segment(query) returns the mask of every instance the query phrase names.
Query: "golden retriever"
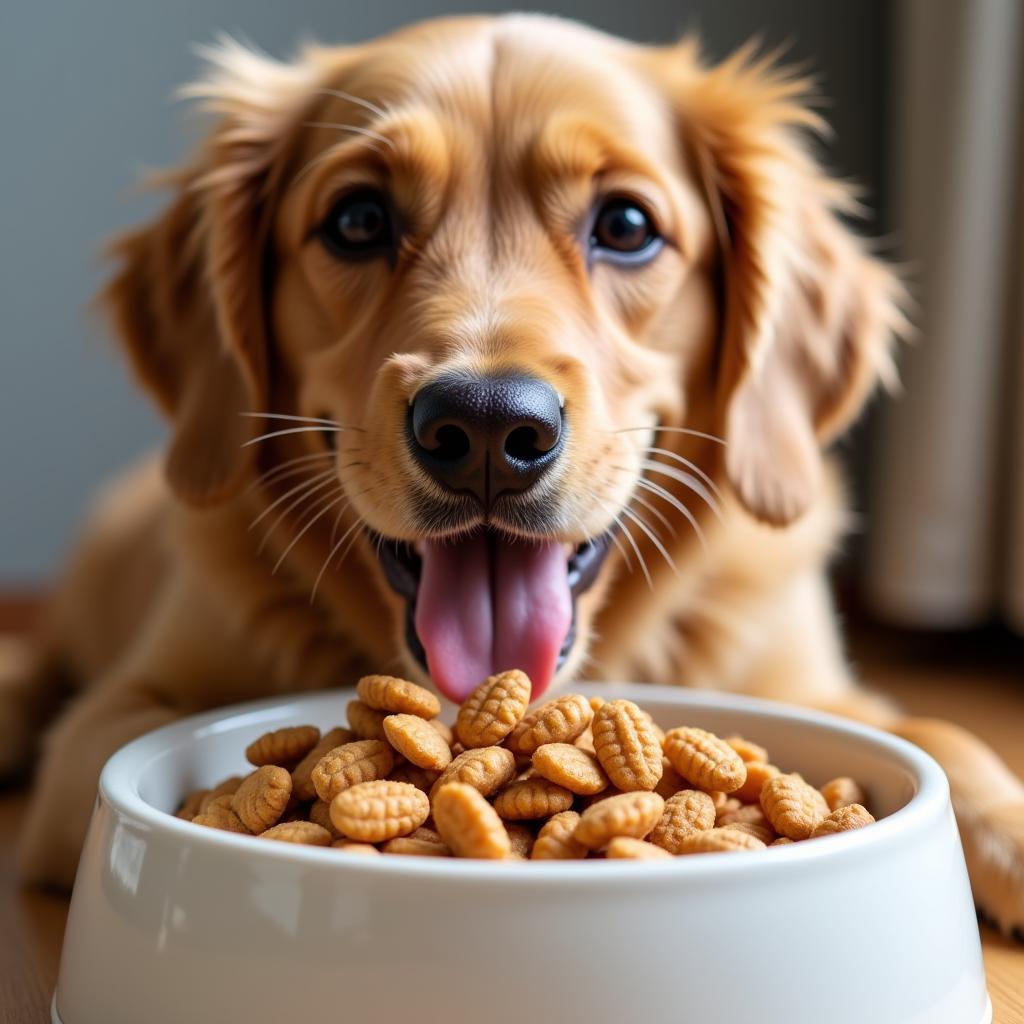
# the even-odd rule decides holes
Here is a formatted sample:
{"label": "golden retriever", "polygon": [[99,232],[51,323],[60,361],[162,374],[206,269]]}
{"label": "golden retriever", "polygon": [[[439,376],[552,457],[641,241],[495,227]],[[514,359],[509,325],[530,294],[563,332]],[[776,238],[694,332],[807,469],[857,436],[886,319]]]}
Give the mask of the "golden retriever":
{"label": "golden retriever", "polygon": [[35,667],[8,668],[0,696],[8,771],[29,755],[26,746],[64,684],[82,691],[49,733],[21,849],[25,878],[70,884],[102,762],[139,733],[192,712],[266,694],[350,684],[363,670],[388,670],[427,680],[456,701],[490,672],[519,665],[531,674],[537,695],[579,673],[736,691],[829,708],[902,731],[937,756],[950,775],[978,903],[1007,930],[1024,924],[1024,789],[984,745],[950,724],[902,720],[885,702],[859,689],[843,657],[822,568],[844,527],[842,484],[822,448],[850,423],[879,379],[891,378],[890,347],[902,324],[900,283],[845,224],[855,199],[815,163],[806,138],[820,127],[805,83],[747,49],[711,67],[692,43],[646,48],[544,16],[429,21],[361,46],[307,49],[295,63],[279,63],[227,42],[209,50],[210,76],[189,90],[217,119],[194,158],[166,180],[174,195],[163,215],[115,243],[119,269],[104,295],[126,357],[172,426],[162,470],[149,462],[119,482],[100,504],[59,595]]}

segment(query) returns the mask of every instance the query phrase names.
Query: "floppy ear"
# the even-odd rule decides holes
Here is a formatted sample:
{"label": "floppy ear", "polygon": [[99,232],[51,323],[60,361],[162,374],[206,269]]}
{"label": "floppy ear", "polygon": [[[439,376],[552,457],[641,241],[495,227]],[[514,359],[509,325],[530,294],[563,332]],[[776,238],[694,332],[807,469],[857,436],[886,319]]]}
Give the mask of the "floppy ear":
{"label": "floppy ear", "polygon": [[821,447],[851,422],[878,380],[896,384],[890,350],[894,335],[905,328],[902,285],[892,271],[870,254],[841,218],[858,210],[851,188],[826,176],[805,148],[805,137],[824,126],[808,106],[809,84],[774,68],[771,59],[753,60],[748,47],[709,71],[697,68],[692,47],[684,47],[684,57],[694,62],[682,82],[681,128],[690,143],[722,238],[723,306],[718,403],[719,424],[727,441],[726,470],[730,483],[746,508],[759,520],[782,526],[801,516],[815,498],[821,472]]}
{"label": "floppy ear", "polygon": [[172,422],[172,437],[166,464],[166,475],[174,492],[189,504],[202,505],[221,501],[236,490],[251,460],[253,449],[241,447],[259,428],[259,422],[239,414],[265,409],[267,368],[266,291],[267,239],[271,211],[268,198],[297,109],[309,96],[310,72],[302,65],[282,65],[227,40],[204,52],[211,65],[210,77],[184,91],[220,118],[190,166],[163,179],[176,191],[170,207],[153,222],[116,239],[110,249],[121,266],[100,297],[111,313],[120,341],[139,380]]}

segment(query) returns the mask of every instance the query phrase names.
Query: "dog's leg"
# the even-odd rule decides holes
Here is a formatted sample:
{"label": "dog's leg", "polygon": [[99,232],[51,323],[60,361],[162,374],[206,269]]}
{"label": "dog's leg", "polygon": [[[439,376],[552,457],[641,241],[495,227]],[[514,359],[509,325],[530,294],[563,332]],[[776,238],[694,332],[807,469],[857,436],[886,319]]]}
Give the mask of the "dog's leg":
{"label": "dog's leg", "polygon": [[103,764],[119,747],[145,732],[168,723],[181,713],[174,708],[159,702],[151,690],[116,678],[84,694],[45,738],[42,760],[19,841],[18,866],[22,880],[71,887],[93,804],[97,781]]}
{"label": "dog's leg", "polygon": [[1024,943],[1024,785],[991,748],[966,730],[952,723],[933,719],[907,718],[897,723],[892,730],[926,751],[938,761],[947,775],[976,903],[984,916],[1005,932]]}
{"label": "dog's leg", "polygon": [[1024,942],[1024,785],[990,747],[962,727],[940,720],[899,716],[890,704],[868,692],[855,689],[842,697],[818,706],[828,711],[889,730],[925,750],[940,764],[947,776],[975,901],[985,918],[1005,932]]}
{"label": "dog's leg", "polygon": [[838,643],[836,620],[822,586],[814,600],[814,587],[801,586],[799,603],[787,609],[786,621],[791,627],[778,630],[773,645],[759,658],[747,688],[749,692],[806,705],[894,732],[921,747],[936,759],[948,777],[975,900],[984,915],[1008,933],[1024,942],[1024,785],[986,744],[963,728],[944,721],[906,717],[885,697],[859,687]]}

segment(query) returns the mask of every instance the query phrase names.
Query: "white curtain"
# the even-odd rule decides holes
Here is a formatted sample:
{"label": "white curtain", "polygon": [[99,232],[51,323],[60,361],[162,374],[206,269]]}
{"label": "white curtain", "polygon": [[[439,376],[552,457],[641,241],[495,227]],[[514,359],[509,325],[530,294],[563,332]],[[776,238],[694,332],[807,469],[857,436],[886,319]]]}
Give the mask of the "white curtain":
{"label": "white curtain", "polygon": [[871,525],[866,565],[868,600],[882,616],[905,625],[935,628],[970,626],[999,616],[1024,633],[1024,264],[1024,178],[1020,164],[1024,127],[1021,64],[1024,4],[1016,0],[900,0],[893,58],[893,225],[917,307],[913,317],[920,336],[900,354],[904,394],[885,405],[873,462]]}

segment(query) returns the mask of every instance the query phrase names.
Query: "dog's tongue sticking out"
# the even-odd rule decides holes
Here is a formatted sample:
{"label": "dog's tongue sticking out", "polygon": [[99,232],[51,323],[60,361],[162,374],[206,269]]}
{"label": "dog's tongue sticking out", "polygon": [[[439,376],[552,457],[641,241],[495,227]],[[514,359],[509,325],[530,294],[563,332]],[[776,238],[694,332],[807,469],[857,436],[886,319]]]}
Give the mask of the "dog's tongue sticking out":
{"label": "dog's tongue sticking out", "polygon": [[564,548],[558,543],[506,539],[481,531],[446,542],[428,541],[422,552],[422,570],[415,619],[417,633],[426,653],[429,671],[442,694],[459,703],[489,675],[514,668],[522,669],[532,679],[534,700],[547,688],[555,672],[558,655],[571,625],[572,607]]}

